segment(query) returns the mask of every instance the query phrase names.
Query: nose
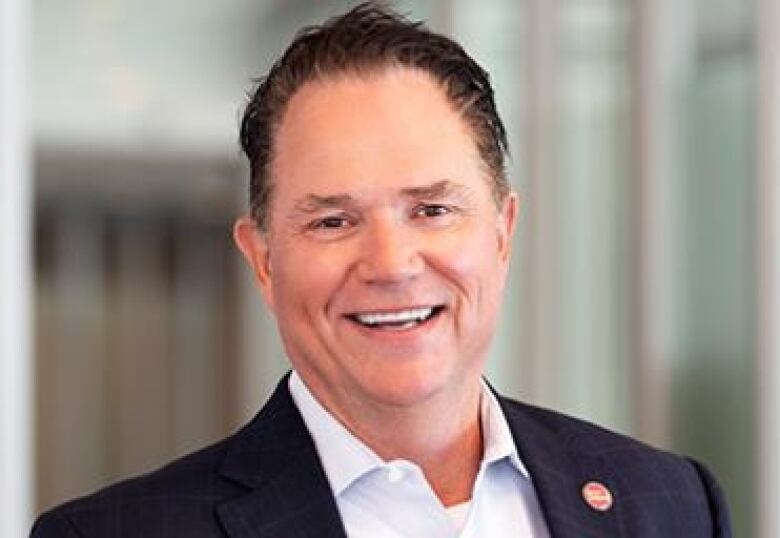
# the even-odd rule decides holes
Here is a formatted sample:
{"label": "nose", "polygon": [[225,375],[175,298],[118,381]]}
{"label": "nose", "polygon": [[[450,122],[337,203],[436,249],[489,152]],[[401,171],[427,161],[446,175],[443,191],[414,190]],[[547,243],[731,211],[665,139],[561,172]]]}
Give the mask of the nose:
{"label": "nose", "polygon": [[380,284],[397,284],[413,278],[422,271],[424,263],[420,250],[421,244],[420,239],[410,227],[396,222],[391,218],[377,219],[368,226],[363,240],[360,245],[361,250],[357,270],[358,277],[365,283]]}

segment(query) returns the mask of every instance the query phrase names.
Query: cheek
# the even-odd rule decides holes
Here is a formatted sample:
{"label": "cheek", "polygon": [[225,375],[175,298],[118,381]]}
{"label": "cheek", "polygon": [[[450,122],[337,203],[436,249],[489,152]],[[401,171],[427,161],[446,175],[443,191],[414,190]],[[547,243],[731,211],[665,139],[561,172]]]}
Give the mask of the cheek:
{"label": "cheek", "polygon": [[498,258],[497,245],[494,235],[476,234],[472,237],[464,238],[447,248],[440,250],[431,257],[431,263],[436,269],[455,289],[456,321],[463,331],[468,331],[467,327],[474,327],[492,323],[496,317],[502,294],[504,278],[504,272]]}
{"label": "cheek", "polygon": [[448,259],[447,264],[454,277],[470,287],[475,287],[481,294],[500,286],[502,281],[502,272],[499,258],[497,238],[491,228],[483,227],[474,233],[460,236],[448,246],[444,255]]}
{"label": "cheek", "polygon": [[278,310],[283,310],[290,314],[294,312],[308,311],[310,315],[323,312],[329,305],[344,275],[344,268],[338,257],[327,251],[292,247],[280,251],[273,269],[273,287]]}

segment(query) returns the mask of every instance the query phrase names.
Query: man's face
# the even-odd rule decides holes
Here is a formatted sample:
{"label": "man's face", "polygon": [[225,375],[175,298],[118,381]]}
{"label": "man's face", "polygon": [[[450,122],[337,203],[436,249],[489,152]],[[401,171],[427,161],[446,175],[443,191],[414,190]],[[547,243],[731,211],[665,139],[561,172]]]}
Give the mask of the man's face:
{"label": "man's face", "polygon": [[272,172],[274,187],[267,234],[258,231],[246,217],[236,224],[236,240],[252,266],[266,302],[273,311],[290,361],[316,396],[335,414],[345,419],[356,406],[413,406],[438,396],[450,397],[477,385],[496,322],[509,259],[509,250],[517,203],[512,194],[498,211],[494,203],[487,173],[466,123],[451,107],[444,94],[427,74],[401,67],[372,75],[350,76],[308,83],[292,97],[277,134]]}

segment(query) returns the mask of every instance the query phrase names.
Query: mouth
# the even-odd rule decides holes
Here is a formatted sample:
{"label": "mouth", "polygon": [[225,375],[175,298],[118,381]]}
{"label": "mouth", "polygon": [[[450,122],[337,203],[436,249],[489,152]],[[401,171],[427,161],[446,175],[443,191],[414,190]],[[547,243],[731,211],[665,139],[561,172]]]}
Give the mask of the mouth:
{"label": "mouth", "polygon": [[347,314],[346,318],[363,327],[375,330],[400,331],[411,329],[428,323],[442,313],[445,309],[445,305],[438,305],[434,306],[429,306],[378,312],[363,312]]}

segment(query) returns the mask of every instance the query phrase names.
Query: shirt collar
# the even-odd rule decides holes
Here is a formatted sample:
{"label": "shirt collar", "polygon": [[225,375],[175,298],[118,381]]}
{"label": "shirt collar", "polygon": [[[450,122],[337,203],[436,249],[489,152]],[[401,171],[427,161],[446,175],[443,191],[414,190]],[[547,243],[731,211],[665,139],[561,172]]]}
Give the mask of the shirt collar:
{"label": "shirt collar", "polygon": [[316,400],[295,370],[293,370],[289,383],[290,393],[301,414],[314,442],[327,477],[335,496],[337,496],[356,480],[373,469],[384,465],[384,461],[372,450],[353,435]]}
{"label": "shirt collar", "polygon": [[[373,470],[388,465],[377,454],[351,433],[322,406],[311,393],[298,374],[294,370],[289,380],[289,389],[294,402],[301,414],[314,442],[325,472],[335,496],[339,495],[359,478]],[[483,381],[480,408],[484,444],[483,467],[507,458],[525,478],[529,478],[529,473],[520,459],[507,422],[495,396]]]}
{"label": "shirt collar", "polygon": [[482,465],[488,465],[508,457],[512,465],[527,479],[531,477],[519,456],[511,431],[495,395],[482,379],[482,390],[480,406],[480,418],[482,425],[484,448]]}

